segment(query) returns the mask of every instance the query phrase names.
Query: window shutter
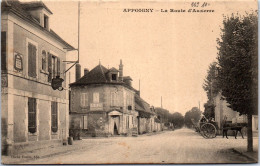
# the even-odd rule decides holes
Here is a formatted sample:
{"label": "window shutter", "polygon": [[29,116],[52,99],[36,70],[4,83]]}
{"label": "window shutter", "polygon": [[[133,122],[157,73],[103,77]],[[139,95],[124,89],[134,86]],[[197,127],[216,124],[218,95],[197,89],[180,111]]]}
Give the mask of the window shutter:
{"label": "window shutter", "polygon": [[58,114],[57,107],[57,102],[51,102],[51,113],[52,117],[51,115],[52,119],[51,118],[52,125],[51,126],[52,132],[57,132],[58,130],[58,121],[57,112]]}
{"label": "window shutter", "polygon": [[49,52],[48,55],[48,70],[49,74],[48,78],[48,82],[51,82],[52,78],[52,56]]}
{"label": "window shutter", "polygon": [[34,98],[28,98],[28,131],[31,133],[35,133],[36,131],[36,99]]}
{"label": "window shutter", "polygon": [[1,32],[1,70],[6,70],[6,32]]}
{"label": "window shutter", "polygon": [[88,124],[87,123],[87,116],[83,116],[83,129],[87,129]]}
{"label": "window shutter", "polygon": [[60,76],[60,59],[61,58],[57,57],[57,76]]}
{"label": "window shutter", "polygon": [[28,76],[36,78],[36,51],[37,51],[35,46],[30,43],[28,43]]}

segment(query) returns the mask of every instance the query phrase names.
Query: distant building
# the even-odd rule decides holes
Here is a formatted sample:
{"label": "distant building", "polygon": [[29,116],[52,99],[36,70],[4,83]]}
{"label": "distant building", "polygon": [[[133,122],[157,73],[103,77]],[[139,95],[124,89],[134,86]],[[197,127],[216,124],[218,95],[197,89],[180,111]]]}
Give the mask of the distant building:
{"label": "distant building", "polygon": [[159,131],[163,130],[162,129],[161,122],[157,117],[157,116],[153,107],[149,107],[151,106],[139,96],[139,93],[138,93],[136,94],[135,95],[135,110],[138,111],[138,118],[137,116],[138,124],[138,133],[140,134],[152,132]]}
{"label": "distant building", "polygon": [[[49,20],[52,14],[49,8],[41,1],[36,2],[20,2],[17,0],[12,0],[8,1],[2,1],[1,12],[1,87],[2,106],[1,109],[2,115],[1,119],[2,125],[2,152],[11,154],[32,149],[55,144],[61,144],[61,139],[67,139],[68,135],[69,104],[68,89],[64,72],[66,70],[63,61],[66,60],[66,54],[68,50],[73,50],[74,48],[57,35],[50,27]],[[64,79],[63,86],[65,90],[61,91],[53,90],[51,86],[51,79],[59,76]]]}
{"label": "distant building", "polygon": [[70,84],[71,90],[70,123],[70,132],[75,138],[79,135],[82,137],[95,136],[131,135],[133,128],[137,128],[137,124],[136,117],[138,116],[138,112],[134,110],[135,106],[134,98],[135,94],[135,89],[131,87],[131,77],[123,77],[123,66],[122,61],[120,61],[119,70],[113,67],[109,69],[106,68],[100,64],[88,72],[89,71],[84,72],[84,76],[74,82],[75,83]]}

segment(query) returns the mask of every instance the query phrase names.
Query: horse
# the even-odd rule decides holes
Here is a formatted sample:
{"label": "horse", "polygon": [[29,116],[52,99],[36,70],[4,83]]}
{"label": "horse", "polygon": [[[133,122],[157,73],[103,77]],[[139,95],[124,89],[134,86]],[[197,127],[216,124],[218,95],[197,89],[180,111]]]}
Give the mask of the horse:
{"label": "horse", "polygon": [[235,139],[237,139],[237,134],[239,131],[241,135],[243,139],[244,139],[243,135],[241,130],[242,130],[243,127],[245,127],[245,125],[242,125],[238,126],[237,124],[233,125],[229,123],[228,124],[226,120],[227,118],[225,115],[223,122],[222,128],[223,134],[223,139],[225,135],[227,139],[228,139],[228,138],[227,134],[228,130],[235,130]]}

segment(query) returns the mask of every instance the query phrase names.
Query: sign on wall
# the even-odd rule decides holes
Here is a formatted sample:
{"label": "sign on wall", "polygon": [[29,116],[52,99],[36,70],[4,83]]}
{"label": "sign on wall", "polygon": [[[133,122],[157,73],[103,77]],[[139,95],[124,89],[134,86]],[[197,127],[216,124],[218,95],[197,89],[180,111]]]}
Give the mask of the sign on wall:
{"label": "sign on wall", "polygon": [[24,70],[23,69],[23,59],[22,55],[18,53],[14,53],[14,66],[15,70],[20,71]]}

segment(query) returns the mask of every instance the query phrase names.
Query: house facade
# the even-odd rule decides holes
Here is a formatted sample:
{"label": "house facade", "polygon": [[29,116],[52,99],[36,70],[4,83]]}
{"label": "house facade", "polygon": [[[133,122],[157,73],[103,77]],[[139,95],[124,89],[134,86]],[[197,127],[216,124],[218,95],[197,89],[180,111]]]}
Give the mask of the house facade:
{"label": "house facade", "polygon": [[[2,107],[1,110],[2,114],[1,118],[2,126],[2,152],[11,154],[32,149],[41,146],[48,146],[51,144],[61,143],[61,140],[68,137],[69,108],[68,87],[66,83],[66,78],[64,74],[65,68],[65,64],[61,62],[66,60],[66,54],[68,50],[73,50],[74,48],[57,35],[54,31],[50,29],[49,20],[52,13],[44,3],[40,2],[19,2],[18,0],[2,1],[1,12],[1,41],[2,45],[1,56],[1,103]],[[53,90],[51,86],[51,80],[57,76],[65,80],[63,84],[64,91]]]}
{"label": "house facade", "polygon": [[74,138],[78,135],[82,137],[115,136],[116,135],[131,135],[133,128],[137,128],[137,124],[136,117],[138,116],[138,112],[135,111],[135,107],[134,96],[135,92],[132,87],[123,80],[123,67],[122,60],[119,66],[119,70],[112,68],[108,69],[100,64],[98,65],[89,72],[85,72],[83,77],[78,80],[70,85],[71,91],[70,116],[70,133]]}
{"label": "house facade", "polygon": [[221,93],[218,93],[216,97],[214,98],[214,102],[216,107],[215,108],[215,121],[216,121],[219,128],[219,133],[223,132],[221,130],[222,126],[222,122],[225,116],[226,118],[227,116],[227,122],[230,123],[247,123],[247,116],[245,115],[239,115],[239,112],[234,111],[230,108],[228,106],[228,102],[227,104],[226,100],[221,99]]}

